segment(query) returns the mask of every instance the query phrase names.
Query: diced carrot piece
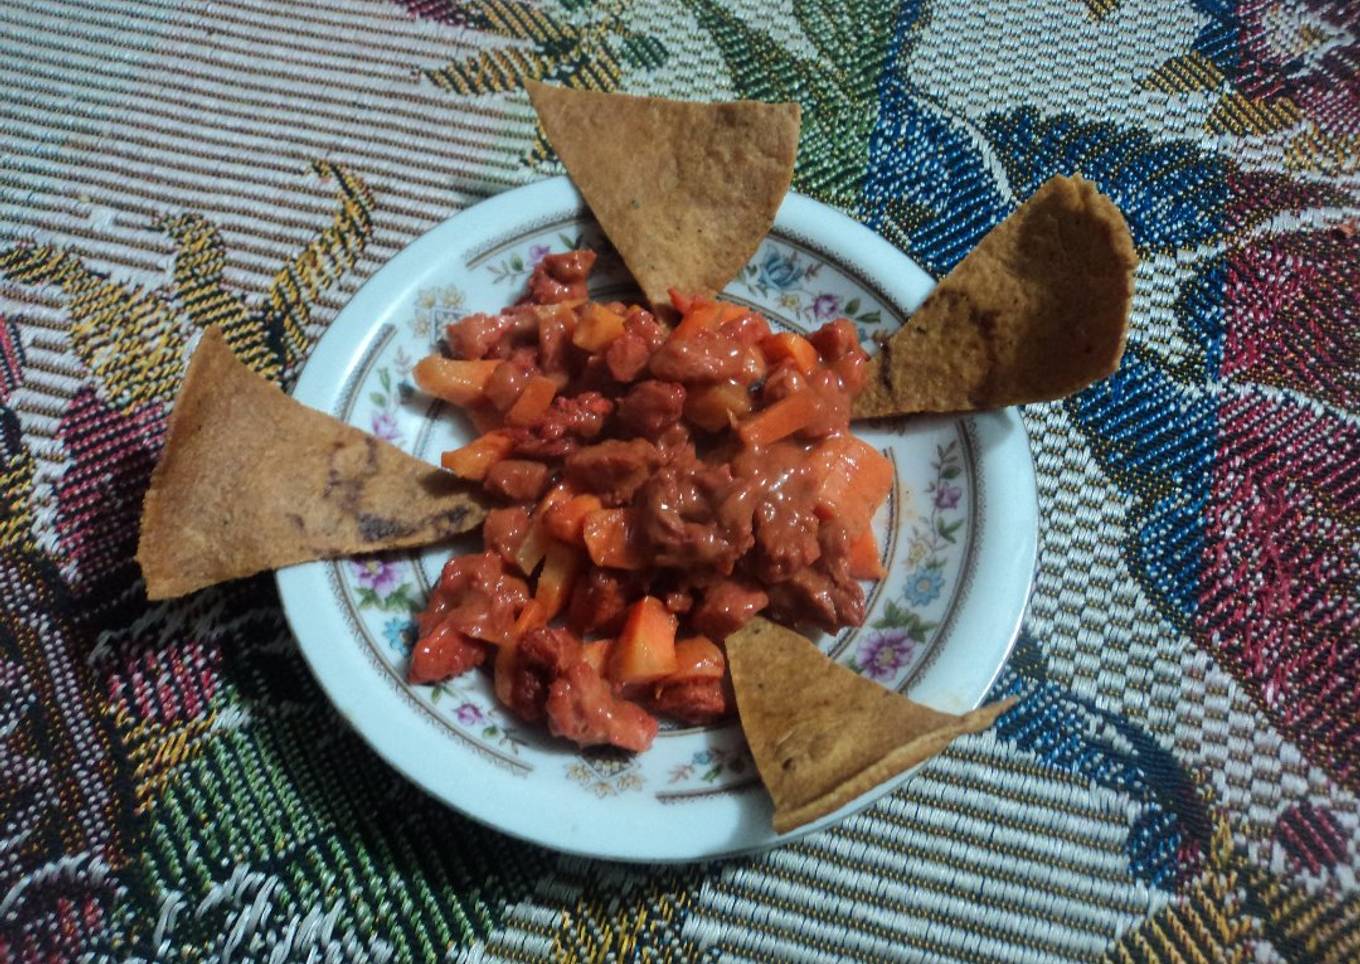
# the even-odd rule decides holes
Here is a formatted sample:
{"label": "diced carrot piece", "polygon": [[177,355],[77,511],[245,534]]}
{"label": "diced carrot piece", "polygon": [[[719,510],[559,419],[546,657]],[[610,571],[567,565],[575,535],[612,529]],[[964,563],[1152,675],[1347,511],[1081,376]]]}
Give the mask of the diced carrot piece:
{"label": "diced carrot piece", "polygon": [[753,406],[747,386],[731,381],[692,387],[685,397],[684,415],[692,423],[708,431],[720,431],[730,428],[733,421],[748,414]]}
{"label": "diced carrot piece", "polygon": [[891,490],[894,474],[891,462],[882,454],[861,439],[849,434],[840,434],[827,439],[814,448],[809,456],[809,468],[819,480],[814,510],[823,519],[836,518],[846,524],[852,535],[857,536],[862,528],[866,527]]}
{"label": "diced carrot piece", "polygon": [[546,519],[547,514],[556,506],[571,499],[579,493],[565,481],[559,481],[548,490],[539,501],[535,514]]}
{"label": "diced carrot piece", "polygon": [[518,645],[523,636],[533,629],[546,625],[548,620],[542,604],[536,600],[530,600],[522,609],[515,623],[511,637],[500,644],[495,655],[493,688],[496,696],[500,702],[507,706],[511,706],[511,691]]}
{"label": "diced carrot piece", "polygon": [[631,570],[643,569],[646,563],[638,542],[637,522],[633,510],[624,509],[599,509],[588,514],[583,524],[583,538],[592,561],[599,566]]}
{"label": "diced carrot piece", "polygon": [[543,608],[546,620],[550,620],[561,611],[570,595],[578,575],[583,566],[583,553],[577,548],[552,539],[547,550],[542,571],[539,577],[534,598]]}
{"label": "diced carrot piece", "polygon": [[479,481],[483,479],[491,466],[506,458],[514,447],[514,443],[508,432],[493,430],[461,448],[443,453],[441,460],[442,466],[462,478]]}
{"label": "diced carrot piece", "polygon": [[691,304],[690,308],[684,315],[680,323],[673,331],[672,337],[679,338],[691,337],[701,331],[714,329],[718,326],[721,313],[721,308],[719,304],[711,301],[695,299]]}
{"label": "diced carrot piece", "polygon": [[678,620],[657,597],[645,596],[630,608],[622,633],[616,641],[610,661],[610,679],[617,684],[626,685],[653,682],[673,674],[677,667],[675,636]]}
{"label": "diced carrot piece", "polygon": [[794,434],[810,424],[819,413],[822,405],[820,398],[814,390],[806,389],[791,394],[744,421],[738,427],[737,432],[745,444],[752,447],[766,446]]}
{"label": "diced carrot piece", "polygon": [[544,521],[550,534],[563,542],[584,545],[583,528],[587,514],[603,508],[601,501],[597,496],[590,494],[576,495],[554,506],[545,517]]}
{"label": "diced carrot piece", "polygon": [[523,608],[514,625],[513,635],[514,639],[518,639],[531,630],[545,625],[551,617],[547,612],[543,603],[536,599],[531,599]]}
{"label": "diced carrot piece", "polygon": [[501,363],[497,360],[479,360],[473,361],[448,359],[438,355],[432,355],[419,360],[412,373],[416,385],[426,393],[460,406],[467,406],[483,399],[485,386],[496,368]]}
{"label": "diced carrot piece", "polygon": [[684,294],[672,287],[668,289],[668,294],[672,307],[682,315],[688,311],[694,300],[694,296]]}
{"label": "diced carrot piece", "polygon": [[696,679],[722,679],[726,669],[725,657],[721,649],[706,636],[695,636],[678,641],[675,645],[675,651],[677,666],[676,670],[666,678],[665,682],[679,682]]}
{"label": "diced carrot piece", "polygon": [[579,659],[587,664],[602,678],[607,678],[607,669],[614,640],[605,639],[584,643],[581,648]]}
{"label": "diced carrot piece", "polygon": [[886,574],[881,562],[879,547],[871,526],[866,526],[852,544],[848,560],[851,577],[857,579],[871,579],[875,580],[883,578]]}
{"label": "diced carrot piece", "polygon": [[624,332],[624,317],[601,304],[589,303],[584,308],[572,337],[572,343],[578,347],[593,353],[601,352]]}
{"label": "diced carrot piece", "polygon": [[549,377],[538,375],[528,379],[519,397],[506,414],[506,423],[515,426],[529,426],[538,421],[548,410],[557,391],[557,383]]}
{"label": "diced carrot piece", "polygon": [[769,336],[761,342],[761,347],[771,366],[789,358],[805,376],[813,374],[822,366],[821,358],[812,343],[802,336],[792,332],[780,332]]}

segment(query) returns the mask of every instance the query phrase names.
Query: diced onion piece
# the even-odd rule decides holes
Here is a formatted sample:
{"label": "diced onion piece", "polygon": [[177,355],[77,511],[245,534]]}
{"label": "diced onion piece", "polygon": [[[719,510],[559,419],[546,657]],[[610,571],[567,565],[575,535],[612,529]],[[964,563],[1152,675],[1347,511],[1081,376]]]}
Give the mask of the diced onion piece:
{"label": "diced onion piece", "polygon": [[467,406],[484,400],[485,387],[492,374],[501,362],[497,360],[454,360],[432,355],[421,359],[416,365],[412,373],[416,385],[426,393],[460,406]]}
{"label": "diced onion piece", "polygon": [[639,570],[645,567],[645,560],[637,543],[637,525],[634,511],[626,509],[602,509],[588,513],[583,524],[583,538],[592,561],[598,566],[629,570]]}
{"label": "diced onion piece", "polygon": [[592,353],[599,353],[605,349],[624,332],[624,317],[604,306],[597,303],[590,303],[584,308],[571,339],[576,346]]}

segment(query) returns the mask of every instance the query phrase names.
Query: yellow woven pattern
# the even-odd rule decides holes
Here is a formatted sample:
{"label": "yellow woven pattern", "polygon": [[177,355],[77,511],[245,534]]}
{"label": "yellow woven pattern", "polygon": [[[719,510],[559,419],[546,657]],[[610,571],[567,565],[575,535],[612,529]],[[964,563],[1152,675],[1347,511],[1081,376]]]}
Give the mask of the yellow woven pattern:
{"label": "yellow woven pattern", "polygon": [[1266,101],[1235,93],[1224,95],[1215,106],[1206,121],[1206,129],[1213,133],[1228,133],[1238,136],[1271,133],[1289,128],[1300,121],[1302,114],[1292,100],[1283,97]]}
{"label": "yellow woven pattern", "polygon": [[1216,89],[1224,80],[1223,74],[1214,63],[1198,51],[1192,51],[1186,54],[1169,58],[1159,67],[1142,79],[1141,84],[1144,88],[1169,93],[1186,93],[1196,91]]}
{"label": "yellow woven pattern", "polygon": [[1254,922],[1243,913],[1239,893],[1239,874],[1234,862],[1232,837],[1227,820],[1220,820],[1214,835],[1208,866],[1180,899],[1126,934],[1106,952],[1105,961],[1123,964],[1152,961],[1174,964],[1238,964],[1252,959],[1253,951],[1249,942]]}

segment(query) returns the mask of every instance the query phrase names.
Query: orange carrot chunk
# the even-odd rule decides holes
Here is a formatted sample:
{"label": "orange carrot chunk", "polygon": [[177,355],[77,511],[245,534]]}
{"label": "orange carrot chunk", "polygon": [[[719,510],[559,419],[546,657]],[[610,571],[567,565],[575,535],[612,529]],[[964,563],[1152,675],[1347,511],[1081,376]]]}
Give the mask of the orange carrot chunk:
{"label": "orange carrot chunk", "polygon": [[601,500],[593,494],[584,494],[576,496],[554,505],[545,517],[544,521],[550,534],[565,543],[584,545],[583,530],[586,518],[590,513],[603,508]]}
{"label": "orange carrot chunk", "polygon": [[720,322],[721,310],[720,304],[712,301],[695,299],[691,304],[679,324],[672,333],[672,337],[679,338],[691,337],[701,331],[715,329]]}
{"label": "orange carrot chunk", "polygon": [[816,392],[808,388],[789,395],[742,422],[737,429],[738,434],[747,446],[755,447],[766,446],[794,434],[810,424],[819,413],[822,403]]}
{"label": "orange carrot chunk", "polygon": [[421,359],[416,365],[412,373],[416,385],[426,393],[460,406],[471,405],[484,399],[484,389],[493,372],[501,362],[497,360],[454,360],[432,355]]}
{"label": "orange carrot chunk", "polygon": [[644,569],[645,563],[638,541],[638,531],[634,511],[626,509],[601,509],[588,513],[583,524],[583,538],[592,561],[599,566],[631,570]]}
{"label": "orange carrot chunk", "polygon": [[891,490],[894,474],[891,462],[868,443],[852,435],[844,434],[830,437],[813,449],[809,457],[810,470],[819,481],[814,509],[822,519],[836,518],[845,523],[853,536],[857,536],[862,528],[866,527]]}
{"label": "orange carrot chunk", "polygon": [[548,621],[563,609],[583,566],[583,555],[579,549],[553,539],[547,549],[542,571],[537,584],[534,600],[540,604]]}
{"label": "orange carrot chunk", "polygon": [[621,686],[653,682],[673,674],[677,667],[675,644],[677,618],[667,610],[662,601],[647,595],[634,604],[630,609],[622,632],[616,641],[609,665],[610,679]]}
{"label": "orange carrot chunk", "polygon": [[509,433],[494,429],[459,449],[444,452],[441,458],[441,466],[462,478],[479,481],[483,480],[490,467],[506,458],[514,447],[514,443]]}
{"label": "orange carrot chunk", "polygon": [[668,289],[668,294],[672,307],[682,315],[688,312],[691,306],[696,299],[695,296],[684,294],[679,291],[676,288],[672,287]]}
{"label": "orange carrot chunk", "polygon": [[522,609],[514,625],[512,635],[498,646],[494,661],[493,688],[496,696],[501,703],[511,707],[511,691],[518,645],[525,634],[536,628],[546,625],[548,618],[541,603],[531,599]]}
{"label": "orange carrot chunk", "polygon": [[821,359],[816,349],[810,341],[800,335],[790,332],[778,332],[762,340],[761,349],[771,365],[777,364],[786,359],[791,359],[800,372],[805,375],[814,374],[821,366]]}
{"label": "orange carrot chunk", "polygon": [[851,577],[857,579],[882,579],[886,574],[881,562],[879,547],[871,527],[866,525],[860,534],[851,545],[848,562]]}
{"label": "orange carrot chunk", "polygon": [[572,337],[572,341],[576,346],[592,353],[599,353],[624,332],[624,317],[600,304],[592,302],[585,306]]}
{"label": "orange carrot chunk", "polygon": [[677,668],[673,673],[666,677],[665,682],[680,682],[698,679],[722,679],[726,669],[725,657],[721,649],[706,636],[694,636],[676,642],[675,649]]}
{"label": "orange carrot chunk", "polygon": [[519,397],[506,414],[506,422],[513,426],[529,426],[538,421],[548,410],[557,391],[558,386],[554,379],[540,375],[529,378]]}

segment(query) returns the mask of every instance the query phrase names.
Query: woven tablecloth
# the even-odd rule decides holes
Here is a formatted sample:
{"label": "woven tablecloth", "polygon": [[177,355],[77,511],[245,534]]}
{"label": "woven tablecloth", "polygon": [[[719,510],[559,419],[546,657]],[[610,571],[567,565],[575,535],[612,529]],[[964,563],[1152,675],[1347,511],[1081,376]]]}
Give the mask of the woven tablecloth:
{"label": "woven tablecloth", "polygon": [[[844,959],[1360,960],[1360,305],[1360,4],[1210,0],[796,0],[792,3],[638,0],[5,0],[0,5],[0,920],[0,960],[282,961]],[[1041,499],[1040,570],[1023,634],[993,694],[1021,699],[990,733],[961,740],[875,808],[799,844],[724,863],[656,869],[570,859],[503,837],[444,808],[387,768],[335,715],[297,654],[269,575],[149,606],[133,557],[141,499],[195,334],[213,321],[259,326],[278,356],[259,361],[287,385],[340,307],[392,255],[439,221],[493,193],[561,171],[539,136],[522,84],[535,76],[575,86],[694,99],[798,99],[805,119],[794,187],[866,222],[939,277],[1049,175],[1081,171],[1123,208],[1140,254],[1129,348],[1117,375],[1066,401],[1026,408]]]}

